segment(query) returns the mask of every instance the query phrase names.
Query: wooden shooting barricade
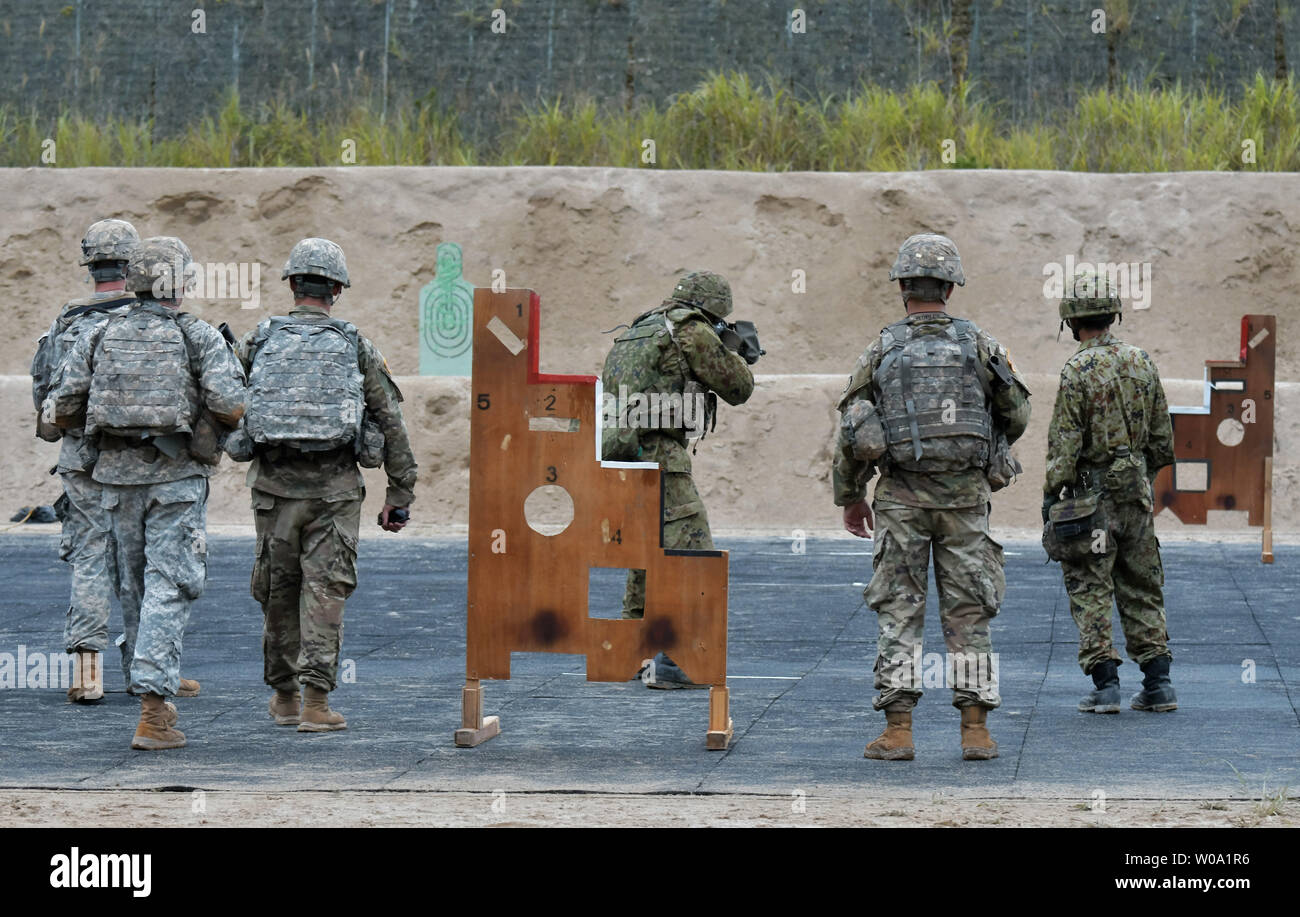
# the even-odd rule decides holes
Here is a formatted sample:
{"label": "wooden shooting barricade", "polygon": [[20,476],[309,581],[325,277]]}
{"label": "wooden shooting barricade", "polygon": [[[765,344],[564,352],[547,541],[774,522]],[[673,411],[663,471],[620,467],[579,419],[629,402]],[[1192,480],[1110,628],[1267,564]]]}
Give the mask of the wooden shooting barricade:
{"label": "wooden shooting barricade", "polygon": [[[710,685],[707,749],[727,749],[732,734],[726,673],[728,558],[726,552],[665,550],[660,546],[662,486],[657,464],[600,461],[601,387],[596,376],[539,373],[539,298],[533,291],[477,289],[474,294],[469,519],[467,679],[463,694],[463,725],[455,733],[456,746],[473,747],[500,733],[499,717],[484,715],[483,679],[509,679],[512,651],[585,654],[588,681],[629,681],[656,652],[666,652],[694,682]],[[588,616],[590,567],[646,570],[645,618],[623,620]],[[543,534],[528,525],[524,502],[539,488],[562,488],[572,500],[573,520],[557,534]]]}
{"label": "wooden shooting barricade", "polygon": [[1155,482],[1157,509],[1168,507],[1185,524],[1206,524],[1208,509],[1247,511],[1249,526],[1263,526],[1261,561],[1272,564],[1272,460],[1273,456],[1276,329],[1276,316],[1251,314],[1242,317],[1239,357],[1233,361],[1206,360],[1203,406],[1170,408],[1174,439],[1175,465],[1160,470]]}

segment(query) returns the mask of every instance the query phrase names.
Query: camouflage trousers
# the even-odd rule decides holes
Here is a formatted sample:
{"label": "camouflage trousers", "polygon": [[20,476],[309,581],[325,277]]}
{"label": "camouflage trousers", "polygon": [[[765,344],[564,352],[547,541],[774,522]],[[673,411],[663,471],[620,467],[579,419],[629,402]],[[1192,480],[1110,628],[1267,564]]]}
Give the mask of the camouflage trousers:
{"label": "camouflage trousers", "polygon": [[206,504],[209,484],[204,476],[194,476],[171,482],[135,485],[103,484],[103,506],[111,515],[118,573],[118,591],[124,620],[123,667],[129,688],[136,694],[175,695],[179,687],[182,644],[193,601],[201,595],[206,583]]}
{"label": "camouflage trousers", "polygon": [[331,692],[336,687],[345,602],[357,585],[357,549],[362,501],[358,499],[335,500],[286,498],[254,490],[252,495],[257,537],[257,553],[251,580],[251,594],[262,606],[264,614],[263,649],[265,683],[279,690],[292,690],[299,683]]}
{"label": "camouflage trousers", "polygon": [[874,685],[880,692],[873,700],[874,709],[911,709],[921,697],[926,678],[922,649],[929,557],[933,552],[941,625],[948,653],[938,673],[953,691],[953,706],[979,705],[992,709],[1000,705],[996,661],[992,651],[989,622],[998,612],[1005,590],[1003,548],[990,536],[986,509],[925,509],[878,502],[874,506],[875,524],[872,578],[863,596],[878,617],[878,643]]}
{"label": "camouflage trousers", "polygon": [[66,505],[63,517],[60,558],[72,566],[71,596],[65,624],[64,637],[66,652],[72,653],[80,649],[104,652],[107,647],[111,599],[116,589],[111,517],[103,505],[103,487],[86,472],[69,470],[61,473]]}
{"label": "camouflage trousers", "polygon": [[[662,543],[662,548],[692,550],[714,550],[706,510],[689,473],[664,473]],[[646,578],[645,570],[630,570],[628,574],[621,618],[639,619],[644,617]]]}
{"label": "camouflage trousers", "polygon": [[1162,655],[1170,655],[1163,598],[1163,569],[1152,511],[1139,502],[1118,503],[1104,495],[1102,501],[1110,523],[1111,552],[1091,555],[1080,562],[1062,562],[1064,581],[1069,596],[1071,613],[1079,632],[1078,661],[1084,673],[1089,673],[1097,663],[1109,659],[1121,661],[1112,641],[1112,608],[1117,605],[1128,654],[1139,665]]}

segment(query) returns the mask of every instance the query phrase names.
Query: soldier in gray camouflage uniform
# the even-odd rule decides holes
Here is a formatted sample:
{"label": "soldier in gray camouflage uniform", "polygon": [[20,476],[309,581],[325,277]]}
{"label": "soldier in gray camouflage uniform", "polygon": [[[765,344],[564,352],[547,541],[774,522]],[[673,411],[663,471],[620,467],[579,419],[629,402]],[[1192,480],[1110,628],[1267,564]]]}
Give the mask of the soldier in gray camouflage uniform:
{"label": "soldier in gray camouflage uniform", "polygon": [[247,414],[226,447],[235,460],[253,460],[248,473],[258,541],[250,591],[264,609],[264,681],[275,690],[267,709],[277,725],[296,725],[299,732],[325,732],[346,729],[345,716],[329,707],[328,694],[336,688],[345,602],[357,585],[357,546],[364,487],[359,467],[384,467],[389,481],[379,525],[391,533],[403,529],[414,496],[417,468],[400,409],[402,396],[380,351],[351,324],[329,316],[332,305],[350,281],[342,248],[327,240],[308,237],[294,246],[282,273],[293,291],[294,307],[290,314],[265,320],[243,337],[235,349],[249,376]]}
{"label": "soldier in gray camouflage uniform", "polygon": [[[1116,713],[1120,712],[1119,655],[1112,643],[1112,609],[1117,605],[1128,653],[1144,673],[1143,689],[1130,699],[1133,710],[1168,713],[1178,707],[1169,673],[1171,664],[1163,596],[1163,567],[1154,527],[1152,483],[1159,469],[1174,462],[1172,421],[1156,366],[1145,351],[1121,341],[1110,330],[1116,316],[1122,316],[1122,302],[1110,287],[1110,276],[1082,268],[1059,304],[1062,323],[1068,323],[1079,346],[1063,367],[1049,432],[1043,518],[1046,525],[1065,488],[1076,498],[1093,496],[1102,514],[1098,521],[1087,516],[1079,549],[1062,556],[1061,563],[1072,614],[1080,634],[1078,662],[1095,686],[1077,705],[1080,712]],[[1104,516],[1104,525],[1092,528]]]}
{"label": "soldier in gray camouflage uniform", "polygon": [[[716,405],[717,396],[733,406],[746,402],[753,392],[754,378],[749,366],[760,356],[756,334],[748,345],[724,320],[732,311],[732,293],[725,278],[710,271],[696,271],[683,276],[666,302],[636,318],[629,329],[618,337],[604,364],[602,384],[607,395],[616,398],[621,388],[632,394],[676,397],[683,406],[675,418],[657,418],[653,427],[642,429],[622,418],[603,427],[602,458],[609,460],[658,462],[663,479],[662,547],[676,549],[713,550],[707,512],[692,479],[686,423],[693,420],[699,435],[713,410],[693,410],[700,401]],[[644,679],[648,687],[667,689],[696,686],[670,658],[660,652]],[[623,618],[644,617],[646,571],[632,569],[628,574],[622,613]]]}
{"label": "soldier in gray camouflage uniform", "polygon": [[179,310],[191,256],[183,242],[172,237],[145,239],[132,254],[127,267],[126,290],[136,293],[137,304],[97,325],[79,339],[64,364],[61,382],[45,402],[44,420],[65,427],[84,423],[86,435],[98,434],[100,453],[92,477],[103,486],[103,506],[110,511],[127,644],[132,647],[130,690],[142,698],[140,720],[131,746],[142,751],[184,747],[185,735],[176,728],[176,709],[164,699],[179,692],[182,641],[192,602],[202,594],[206,578],[206,523],[207,478],[216,456],[199,452],[191,435],[205,409],[221,423],[232,427],[243,414],[244,382],[242,370],[221,335],[207,323]]}
{"label": "soldier in gray camouflage uniform", "polygon": [[45,422],[41,416],[43,402],[55,385],[61,364],[79,337],[110,315],[122,312],[136,300],[123,292],[127,262],[140,237],[130,222],[108,218],[90,225],[82,239],[80,265],[85,266],[94,282],[93,294],[66,303],[46,334],[40,340],[31,367],[38,436],[47,441],[62,440],[57,467],[65,494],[58,502],[62,524],[60,557],[72,565],[71,598],[63,634],[67,653],[75,654],[73,678],[67,693],[70,702],[97,703],[103,696],[102,652],[106,651],[111,600],[115,587],[112,565],[111,520],[102,506],[102,489],[91,475],[98,452],[93,437],[87,437],[79,425],[64,430]]}
{"label": "soldier in gray camouflage uniform", "polygon": [[[889,276],[899,282],[908,317],[886,328],[859,359],[839,405],[842,416],[833,469],[835,504],[844,507],[845,529],[860,537],[871,537],[873,512],[876,523],[872,579],[863,596],[878,616],[879,636],[873,707],[886,713],[887,728],[863,753],[871,759],[913,760],[912,710],[921,695],[917,658],[921,651],[929,556],[933,551],[941,619],[949,656],[954,705],[962,711],[962,757],[970,761],[997,757],[997,746],[987,732],[986,713],[1000,704],[988,624],[997,613],[1005,590],[1002,547],[988,534],[989,488],[1004,486],[1019,469],[1008,449],[1028,426],[1029,394],[1002,346],[973,323],[947,315],[944,307],[955,286],[965,284],[958,252],[947,236],[916,234],[903,242]],[[871,506],[865,500],[866,486],[878,468],[881,475]]]}

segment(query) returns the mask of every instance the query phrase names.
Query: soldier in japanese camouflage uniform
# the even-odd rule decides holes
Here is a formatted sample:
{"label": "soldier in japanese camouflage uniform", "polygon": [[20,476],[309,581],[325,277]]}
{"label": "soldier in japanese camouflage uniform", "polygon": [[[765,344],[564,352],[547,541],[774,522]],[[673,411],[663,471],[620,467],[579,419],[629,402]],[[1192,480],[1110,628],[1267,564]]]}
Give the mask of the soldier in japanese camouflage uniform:
{"label": "soldier in japanese camouflage uniform", "polygon": [[[101,654],[106,650],[111,599],[114,594],[111,519],[102,505],[102,487],[91,477],[98,452],[94,437],[87,437],[79,424],[65,429],[44,422],[41,413],[45,399],[56,384],[61,364],[79,337],[107,317],[134,305],[136,297],[124,292],[127,262],[141,239],[131,223],[109,218],[90,225],[81,243],[82,254],[79,264],[86,267],[95,286],[91,295],[65,303],[47,334],[40,339],[31,367],[38,436],[48,441],[61,441],[57,468],[65,492],[57,504],[62,525],[60,557],[72,565],[71,597],[65,625],[66,652],[75,655],[72,683],[67,692],[70,702],[95,703],[104,697]],[[130,658],[123,658],[123,667],[129,685]]]}
{"label": "soldier in japanese camouflage uniform", "polygon": [[[606,398],[618,398],[620,391],[642,398],[673,399],[682,408],[672,416],[648,417],[644,424],[622,412],[618,418],[607,417],[603,428],[602,457],[608,460],[657,462],[663,475],[662,547],[676,549],[713,550],[713,544],[706,510],[693,481],[687,432],[703,436],[705,425],[713,418],[718,396],[731,406],[744,403],[752,395],[754,380],[750,365],[761,353],[752,324],[739,329],[725,322],[733,307],[731,289],[725,278],[708,270],[685,274],[663,304],[639,316],[616,340],[604,364],[602,381]],[[642,673],[645,684],[653,688],[697,687],[673,661],[661,652]],[[624,619],[644,617],[646,571],[633,569],[628,575],[622,612]]]}
{"label": "soldier in japanese camouflage uniform", "polygon": [[[841,421],[833,464],[834,502],[844,508],[844,528],[860,537],[871,537],[874,510],[875,537],[872,579],[863,596],[878,616],[879,632],[873,707],[885,713],[887,729],[863,752],[868,759],[913,760],[912,711],[921,696],[919,672],[929,557],[933,553],[942,627],[949,654],[954,707],[961,709],[961,752],[967,761],[997,757],[997,746],[987,731],[987,712],[1000,704],[989,629],[1005,592],[1003,549],[989,534],[990,490],[1006,485],[1020,469],[1008,449],[1025,430],[1030,416],[1029,393],[998,341],[969,321],[952,317],[944,310],[955,285],[965,285],[958,250],[948,237],[924,232],[906,239],[889,274],[899,285],[908,317],[887,327],[859,359],[840,402]],[[867,483],[880,471],[872,505],[865,501]]]}
{"label": "soldier in japanese camouflage uniform", "polygon": [[1157,368],[1147,353],[1116,338],[1109,329],[1123,308],[1106,275],[1084,269],[1075,276],[1060,303],[1060,316],[1080,345],[1063,367],[1048,437],[1047,467],[1043,506],[1044,523],[1065,489],[1075,496],[1095,493],[1107,524],[1079,558],[1061,560],[1072,615],[1080,633],[1078,660],[1084,672],[1091,675],[1095,687],[1077,706],[1081,712],[1118,713],[1120,709],[1119,656],[1112,642],[1112,606],[1117,604],[1128,653],[1144,672],[1143,689],[1130,699],[1133,710],[1164,713],[1178,707],[1169,674],[1171,663],[1163,598],[1163,568],[1154,528],[1152,483],[1159,469],[1174,462],[1171,419]]}
{"label": "soldier in japanese camouflage uniform", "polygon": [[244,374],[219,331],[179,308],[192,257],[179,238],[161,237],[144,240],[129,257],[125,287],[137,300],[128,310],[105,319],[79,338],[63,366],[61,382],[45,402],[45,421],[67,428],[83,423],[86,436],[97,435],[99,454],[92,477],[103,486],[102,504],[111,517],[125,634],[124,653],[131,652],[129,691],[141,697],[141,717],[130,747],[147,751],[184,747],[187,737],[176,727],[177,711],[165,698],[179,694],[182,642],[192,603],[202,594],[206,580],[206,506],[209,475],[220,455],[196,434],[210,421],[232,428],[244,411]]}
{"label": "soldier in japanese camouflage uniform", "polygon": [[282,274],[292,289],[294,307],[288,315],[265,320],[241,339],[235,350],[249,375],[248,406],[243,423],[226,444],[233,458],[252,461],[247,477],[255,516],[257,547],[250,590],[264,610],[264,681],[275,690],[267,708],[276,725],[296,726],[300,733],[345,730],[345,716],[330,707],[327,695],[336,688],[345,602],[356,588],[359,521],[365,490],[359,467],[385,467],[388,486],[378,524],[390,533],[402,530],[408,518],[418,471],[400,409],[401,394],[380,351],[350,323],[330,316],[332,306],[350,282],[343,250],[330,240],[309,237],[294,245]]}

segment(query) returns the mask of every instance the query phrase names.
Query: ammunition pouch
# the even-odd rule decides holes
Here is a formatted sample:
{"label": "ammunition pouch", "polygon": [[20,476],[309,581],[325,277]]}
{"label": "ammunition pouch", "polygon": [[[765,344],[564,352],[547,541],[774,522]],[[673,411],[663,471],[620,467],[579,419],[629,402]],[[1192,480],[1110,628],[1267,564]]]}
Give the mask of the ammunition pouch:
{"label": "ammunition pouch", "polygon": [[989,462],[985,470],[985,477],[992,491],[998,491],[1012,482],[1017,474],[1023,473],[1023,468],[1018,460],[1011,454],[1010,445],[1004,433],[995,428]]}
{"label": "ammunition pouch", "polygon": [[363,420],[361,434],[356,443],[356,458],[359,465],[364,468],[378,468],[383,462],[385,455],[385,436],[380,426],[367,415]]}

